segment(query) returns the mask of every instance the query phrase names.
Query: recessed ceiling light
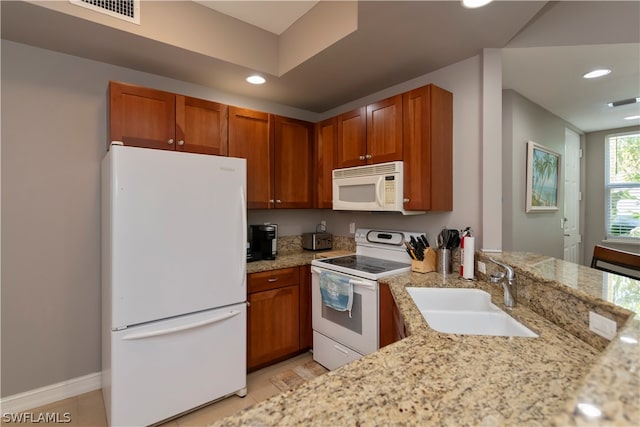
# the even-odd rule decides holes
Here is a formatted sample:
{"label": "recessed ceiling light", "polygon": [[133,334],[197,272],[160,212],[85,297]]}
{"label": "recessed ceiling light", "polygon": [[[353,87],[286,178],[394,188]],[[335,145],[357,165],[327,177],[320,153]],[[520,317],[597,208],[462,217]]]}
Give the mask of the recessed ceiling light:
{"label": "recessed ceiling light", "polygon": [[246,81],[252,84],[256,84],[257,85],[265,83],[267,81],[261,76],[257,75],[254,75],[247,77]]}
{"label": "recessed ceiling light", "polygon": [[462,5],[466,8],[478,8],[484,6],[494,0],[462,0]]}
{"label": "recessed ceiling light", "polygon": [[630,116],[623,118],[626,120],[633,120],[640,119],[640,115],[633,115],[635,116]]}
{"label": "recessed ceiling light", "polygon": [[607,75],[611,73],[611,69],[597,69],[592,71],[591,71],[583,75],[584,78],[589,79],[595,78]]}

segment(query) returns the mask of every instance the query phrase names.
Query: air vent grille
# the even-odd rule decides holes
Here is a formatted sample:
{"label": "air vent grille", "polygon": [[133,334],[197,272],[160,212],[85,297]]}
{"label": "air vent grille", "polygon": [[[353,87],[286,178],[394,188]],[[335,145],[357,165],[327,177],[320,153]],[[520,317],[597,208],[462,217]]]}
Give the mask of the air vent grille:
{"label": "air vent grille", "polygon": [[623,100],[615,101],[607,103],[609,107],[616,107],[633,104],[638,103],[640,102],[640,97],[634,97],[636,98],[631,98]]}
{"label": "air vent grille", "polygon": [[75,5],[84,7],[92,10],[136,24],[140,24],[140,0],[69,0],[69,2]]}
{"label": "air vent grille", "polygon": [[333,170],[333,178],[343,178],[365,176],[380,175],[398,173],[402,171],[402,162],[390,162],[388,163],[374,164],[372,165],[357,167]]}

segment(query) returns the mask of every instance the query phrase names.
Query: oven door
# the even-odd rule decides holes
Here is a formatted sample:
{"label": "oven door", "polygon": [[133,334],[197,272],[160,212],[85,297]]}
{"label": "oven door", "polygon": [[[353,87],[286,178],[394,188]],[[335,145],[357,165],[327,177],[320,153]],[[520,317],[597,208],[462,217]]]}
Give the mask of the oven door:
{"label": "oven door", "polygon": [[378,286],[376,281],[360,278],[349,274],[337,273],[331,270],[325,270],[341,276],[348,277],[350,282],[353,286],[353,303],[350,317],[348,311],[337,311],[323,304],[320,289],[320,273],[323,269],[312,267],[312,316],[313,330],[326,336],[351,349],[363,355],[371,353],[378,349]]}

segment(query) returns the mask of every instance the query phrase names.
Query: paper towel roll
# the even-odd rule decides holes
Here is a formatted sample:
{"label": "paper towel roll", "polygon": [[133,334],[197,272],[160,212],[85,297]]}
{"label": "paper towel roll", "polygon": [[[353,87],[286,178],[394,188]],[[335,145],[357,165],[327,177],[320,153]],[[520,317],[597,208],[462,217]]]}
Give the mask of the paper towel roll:
{"label": "paper towel roll", "polygon": [[465,236],[463,240],[464,242],[464,247],[462,265],[463,278],[468,279],[474,279],[474,265],[475,243],[475,237]]}

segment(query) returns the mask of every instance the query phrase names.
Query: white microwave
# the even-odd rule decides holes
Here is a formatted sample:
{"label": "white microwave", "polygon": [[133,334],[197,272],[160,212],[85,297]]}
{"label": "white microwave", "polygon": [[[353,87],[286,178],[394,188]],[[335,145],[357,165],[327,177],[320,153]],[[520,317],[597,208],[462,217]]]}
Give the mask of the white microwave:
{"label": "white microwave", "polygon": [[403,192],[403,182],[404,178],[402,161],[391,162],[339,169],[333,169],[332,174],[332,194],[334,210],[385,212],[399,212],[405,215],[421,214],[425,211],[406,211],[402,208],[404,203]]}

